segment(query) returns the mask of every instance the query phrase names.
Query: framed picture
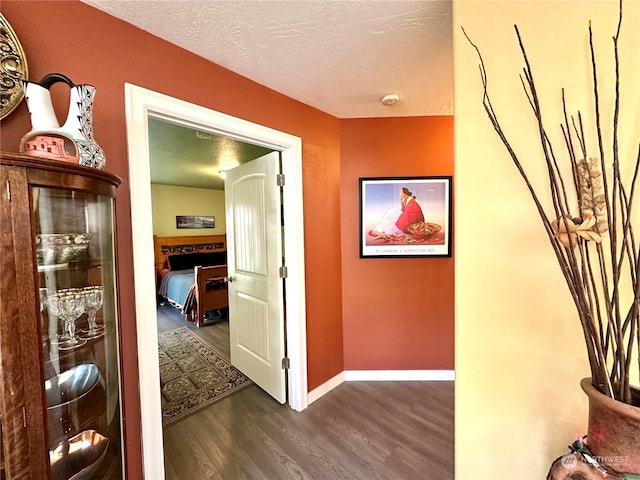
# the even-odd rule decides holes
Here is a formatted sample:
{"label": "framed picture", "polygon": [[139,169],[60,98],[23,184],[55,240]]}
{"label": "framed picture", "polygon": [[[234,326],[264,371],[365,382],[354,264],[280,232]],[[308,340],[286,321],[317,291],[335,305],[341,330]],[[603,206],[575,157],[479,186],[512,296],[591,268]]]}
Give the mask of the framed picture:
{"label": "framed picture", "polygon": [[176,229],[204,229],[215,228],[215,216],[176,216]]}
{"label": "framed picture", "polygon": [[360,257],[451,257],[451,176],[434,176],[432,177],[405,177],[359,178],[360,221]]}

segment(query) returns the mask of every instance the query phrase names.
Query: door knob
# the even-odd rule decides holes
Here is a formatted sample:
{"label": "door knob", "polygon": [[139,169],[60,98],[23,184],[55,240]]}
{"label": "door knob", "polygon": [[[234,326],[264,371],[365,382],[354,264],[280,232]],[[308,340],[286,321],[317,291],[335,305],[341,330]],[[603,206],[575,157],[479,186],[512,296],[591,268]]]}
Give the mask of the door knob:
{"label": "door knob", "polygon": [[230,277],[224,277],[224,281],[227,283],[229,283],[233,282],[233,277],[229,276]]}

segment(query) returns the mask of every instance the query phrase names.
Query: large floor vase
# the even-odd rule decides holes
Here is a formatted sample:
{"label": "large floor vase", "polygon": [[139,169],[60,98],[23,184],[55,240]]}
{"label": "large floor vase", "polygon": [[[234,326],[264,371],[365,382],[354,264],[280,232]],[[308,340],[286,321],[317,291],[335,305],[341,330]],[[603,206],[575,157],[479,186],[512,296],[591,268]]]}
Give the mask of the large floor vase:
{"label": "large floor vase", "polygon": [[[624,403],[613,399],[603,394],[592,385],[591,378],[586,378],[581,381],[581,386],[589,399],[589,417],[587,446],[605,468],[614,472],[640,475],[640,407]],[[636,403],[637,406],[640,397],[640,391],[634,390]]]}

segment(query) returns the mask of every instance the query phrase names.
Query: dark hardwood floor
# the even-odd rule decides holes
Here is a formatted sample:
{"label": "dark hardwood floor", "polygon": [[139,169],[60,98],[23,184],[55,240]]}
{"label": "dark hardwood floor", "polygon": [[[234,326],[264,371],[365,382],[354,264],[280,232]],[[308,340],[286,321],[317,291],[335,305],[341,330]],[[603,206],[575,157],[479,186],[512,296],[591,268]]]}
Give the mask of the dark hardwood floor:
{"label": "dark hardwood floor", "polygon": [[[452,480],[454,476],[454,382],[345,382],[312,404],[304,412],[297,412],[276,402],[259,388],[253,385],[165,429],[164,438],[166,480],[310,479],[317,480],[351,479],[426,480]],[[225,341],[228,355],[228,321],[218,321],[194,331],[223,351]],[[169,306],[160,308],[159,331],[187,325],[182,319],[171,314]]]}
{"label": "dark hardwood floor", "polygon": [[167,304],[158,307],[157,314],[157,320],[158,332],[162,332],[173,329],[183,327],[187,327],[215,347],[219,352],[224,354],[228,359],[230,354],[229,327],[228,320],[224,314],[222,319],[214,320],[208,320],[203,327],[198,327],[193,323],[184,320],[184,316],[180,313],[179,309]]}

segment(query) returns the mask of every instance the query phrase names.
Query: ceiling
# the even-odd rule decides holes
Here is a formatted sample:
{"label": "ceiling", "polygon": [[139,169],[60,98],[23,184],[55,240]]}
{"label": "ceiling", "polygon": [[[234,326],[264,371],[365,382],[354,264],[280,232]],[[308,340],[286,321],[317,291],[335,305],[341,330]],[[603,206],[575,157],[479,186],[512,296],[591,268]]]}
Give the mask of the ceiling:
{"label": "ceiling", "polygon": [[265,155],[273,150],[221,136],[170,123],[150,116],[149,125],[150,174],[151,183],[221,190],[224,190],[224,181],[220,172]]}
{"label": "ceiling", "polygon": [[[288,0],[189,0],[185,1],[151,0],[81,0],[86,3],[269,88],[339,118],[399,117],[453,115],[452,0],[339,0]],[[386,106],[381,103],[383,95],[396,93],[400,100],[394,105]],[[209,165],[207,170],[218,171],[219,165]],[[194,136],[176,130],[175,135]]]}

